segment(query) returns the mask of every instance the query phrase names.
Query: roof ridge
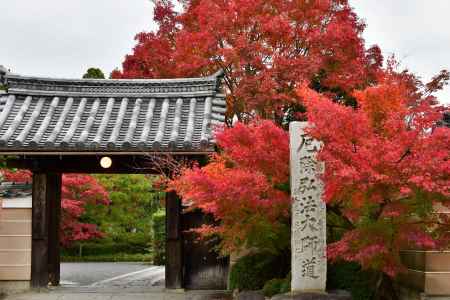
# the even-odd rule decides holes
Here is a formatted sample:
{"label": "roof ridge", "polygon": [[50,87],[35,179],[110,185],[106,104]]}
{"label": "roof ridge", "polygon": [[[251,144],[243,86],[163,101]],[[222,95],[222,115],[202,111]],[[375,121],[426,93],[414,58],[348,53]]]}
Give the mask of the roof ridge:
{"label": "roof ridge", "polygon": [[223,72],[217,72],[210,76],[203,77],[161,79],[72,79],[41,77],[26,76],[10,73],[5,73],[4,77],[6,82],[5,84],[10,94],[29,94],[44,95],[51,94],[55,96],[71,95],[72,96],[83,95],[87,96],[104,95],[109,96],[117,94],[124,96],[142,95],[159,94],[163,96],[170,93],[181,94],[190,94],[194,95],[203,94],[214,95],[221,91],[221,83]]}
{"label": "roof ridge", "polygon": [[11,73],[6,70],[1,64],[0,66],[0,74],[5,75],[6,79],[34,81],[52,82],[71,83],[78,83],[101,84],[118,84],[122,83],[126,84],[128,83],[132,84],[159,83],[179,83],[202,82],[206,82],[215,81],[219,78],[223,76],[224,72],[220,70],[209,76],[194,77],[174,78],[141,78],[119,79],[104,79],[82,78],[71,78],[55,77],[37,76],[23,75],[15,73]]}

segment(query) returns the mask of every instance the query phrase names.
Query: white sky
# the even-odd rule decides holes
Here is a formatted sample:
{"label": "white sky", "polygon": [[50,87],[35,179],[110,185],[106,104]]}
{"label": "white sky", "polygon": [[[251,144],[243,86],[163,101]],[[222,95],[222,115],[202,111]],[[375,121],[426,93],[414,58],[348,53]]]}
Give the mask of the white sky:
{"label": "white sky", "polygon": [[[78,0],[74,1],[46,0],[33,1],[27,0],[0,0],[1,15],[0,20],[0,62],[17,74],[79,78],[90,66],[99,67],[107,74],[116,67],[120,66],[125,54],[129,53],[135,43],[133,38],[136,33],[153,29],[152,18],[152,5],[150,0]],[[386,57],[393,52],[403,64],[426,80],[443,68],[450,68],[450,19],[448,15],[450,8],[450,0],[350,0],[358,15],[366,21],[368,26],[364,35],[368,45],[377,43],[382,49]],[[439,95],[442,102],[450,103],[450,86]]]}
{"label": "white sky", "polygon": [[120,67],[126,53],[130,53],[135,43],[134,36],[139,32],[152,29],[152,4],[150,0],[74,0],[70,1],[52,0],[0,0],[0,63],[15,73],[40,76],[80,78],[89,67],[99,67],[108,75],[116,67]]}
{"label": "white sky", "polygon": [[[378,44],[382,50],[385,57],[394,54],[401,61],[402,65],[418,75],[425,81],[429,80],[442,69],[450,69],[450,19],[448,15],[450,8],[450,0],[349,0],[359,17],[365,20],[367,25],[364,35],[367,45]],[[437,95],[440,101],[450,105],[450,85]]]}

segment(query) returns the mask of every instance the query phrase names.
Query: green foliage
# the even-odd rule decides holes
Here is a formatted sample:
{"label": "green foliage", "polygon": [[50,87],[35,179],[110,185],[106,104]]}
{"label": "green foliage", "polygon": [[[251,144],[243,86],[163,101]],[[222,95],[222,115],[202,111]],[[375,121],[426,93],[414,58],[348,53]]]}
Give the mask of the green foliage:
{"label": "green foliage", "polygon": [[286,258],[282,256],[276,256],[267,252],[265,253],[257,253],[248,255],[240,258],[232,268],[230,274],[230,287],[232,290],[237,289],[241,291],[244,290],[258,290],[262,289],[265,283],[271,279],[276,278],[282,278],[286,276],[288,264],[286,262]]}
{"label": "green foliage", "polygon": [[149,253],[149,248],[146,237],[142,235],[138,235],[126,241],[121,241],[117,242],[107,238],[99,240],[86,242],[79,242],[68,248],[62,249],[62,255],[71,256],[77,256],[81,257],[85,256],[102,255],[112,255],[118,253],[141,254],[145,254]]}
{"label": "green foliage", "polygon": [[160,201],[163,197],[163,193],[153,190],[152,185],[153,177],[138,174],[124,175],[115,175],[106,174],[102,175],[94,175],[97,179],[108,191],[111,204],[102,212],[96,207],[88,211],[93,213],[89,216],[100,220],[100,229],[107,234],[107,236],[116,242],[128,242],[136,236],[149,246],[151,242],[151,224],[152,216],[160,207]]}
{"label": "green foliage", "polygon": [[361,270],[361,267],[356,263],[351,263],[344,262],[340,263],[332,264],[328,266],[327,279],[327,289],[331,290],[340,289],[349,291],[352,295],[352,299],[357,300],[367,300],[371,299],[375,293],[375,274],[372,272]]}
{"label": "green foliage", "polygon": [[290,292],[291,288],[291,272],[289,272],[289,274],[285,277],[287,278],[275,278],[270,280],[265,283],[263,288],[263,292],[266,297],[271,297],[277,294],[284,294]]}
{"label": "green foliage", "polygon": [[263,291],[265,297],[271,297],[275,295],[280,293],[281,288],[285,281],[285,279],[277,278],[275,278],[268,281],[264,284]]}
{"label": "green foliage", "polygon": [[[0,168],[7,168],[7,160],[11,158],[8,156],[0,156]],[[14,170],[16,169],[12,169],[10,170]]]}
{"label": "green foliage", "polygon": [[105,79],[105,76],[101,69],[97,68],[89,68],[85,74],[84,74],[82,78],[87,79]]}
{"label": "green foliage", "polygon": [[291,291],[291,281],[292,275],[291,277],[291,272],[289,272],[288,276],[285,278],[280,288],[279,294],[283,294],[287,293]]}
{"label": "green foliage", "polygon": [[145,262],[152,263],[152,254],[148,253],[149,254],[142,254],[138,253],[134,254],[126,253],[115,253],[113,254],[90,255],[81,257],[79,256],[69,256],[65,255],[61,256],[61,261],[64,262]]}
{"label": "green foliage", "polygon": [[149,255],[152,245],[152,215],[161,207],[160,200],[163,196],[163,192],[154,191],[152,187],[152,183],[155,178],[150,176],[136,174],[126,175],[117,175],[103,174],[94,176],[98,181],[107,191],[111,202],[109,206],[99,206],[94,203],[86,205],[86,212],[82,218],[83,222],[98,224],[101,231],[105,233],[105,238],[87,243],[78,243],[68,249],[64,249],[63,255],[81,257],[91,261],[96,259],[90,256],[99,256],[98,260],[106,259],[114,261],[122,257],[119,253]]}
{"label": "green foliage", "polygon": [[255,229],[249,233],[245,242],[249,248],[256,248],[261,251],[270,252],[274,254],[281,253],[290,247],[290,225],[288,225],[288,220],[281,217],[278,218],[279,223],[275,227],[273,223],[266,222],[268,221],[263,220],[256,218],[250,218],[253,223]]}
{"label": "green foliage", "polygon": [[165,241],[166,237],[165,230],[165,225],[166,217],[164,208],[160,210],[153,214],[152,220],[153,228],[153,249],[154,255],[153,260],[153,264],[158,265],[165,265]]}

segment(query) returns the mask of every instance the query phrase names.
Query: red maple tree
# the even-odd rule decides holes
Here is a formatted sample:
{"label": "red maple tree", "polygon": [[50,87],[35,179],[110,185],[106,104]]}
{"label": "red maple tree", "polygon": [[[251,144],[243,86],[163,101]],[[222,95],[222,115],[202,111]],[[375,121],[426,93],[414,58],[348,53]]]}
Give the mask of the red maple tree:
{"label": "red maple tree", "polygon": [[[306,104],[308,121],[314,124],[309,134],[323,142],[324,146],[318,158],[326,163],[324,199],[329,209],[329,213],[337,216],[346,229],[342,238],[329,246],[329,256],[331,260],[341,259],[359,262],[363,267],[379,270],[391,276],[402,270],[399,250],[411,248],[438,248],[447,246],[449,241],[450,218],[445,214],[436,213],[436,209],[450,208],[450,129],[446,127],[436,127],[443,115],[444,107],[440,106],[432,94],[448,81],[448,72],[443,71],[428,84],[422,84],[419,79],[407,71],[396,72],[391,61],[384,73],[378,75],[379,84],[352,93],[358,103],[356,107],[344,106],[313,90],[306,84],[299,84],[298,93],[301,100]],[[259,120],[246,125],[240,123],[217,134],[217,141],[222,152],[214,156],[210,164],[202,168],[185,169],[169,186],[197,207],[221,220],[220,226],[203,228],[203,234],[218,233],[224,238],[224,252],[232,251],[253,239],[256,229],[261,234],[263,227],[257,227],[263,220],[275,228],[284,224],[288,207],[288,189],[283,188],[288,180],[288,135],[272,122]]]}
{"label": "red maple tree", "polygon": [[17,169],[19,170],[1,169],[1,174],[3,181],[17,183],[31,183],[32,179],[31,176],[31,172],[27,170]]}
{"label": "red maple tree", "polygon": [[[83,174],[64,174],[62,178],[61,203],[61,208],[60,241],[63,246],[68,246],[75,241],[87,240],[105,236],[101,231],[99,231],[96,224],[86,223],[81,220],[85,211],[87,205],[109,205],[108,193],[105,188],[98,183],[96,179],[91,176]],[[3,177],[4,181],[19,183],[32,183],[32,173],[27,170],[17,170],[1,169],[1,173]]]}
{"label": "red maple tree", "polygon": [[182,12],[178,13],[174,10],[174,4],[178,1],[155,0],[154,21],[160,26],[156,32],[140,32],[136,37],[137,43],[132,54],[126,56],[122,66],[122,71],[117,70],[112,73],[112,78],[160,78],[209,75],[219,69],[225,71],[224,81],[227,92],[228,116],[236,116],[241,120],[246,120],[256,113],[264,118],[277,119],[280,124],[286,117],[286,113],[292,113],[298,110],[298,97],[295,91],[297,82],[304,80],[313,80],[320,90],[341,97],[356,88],[365,86],[374,80],[382,62],[381,51],[375,46],[366,50],[361,35],[365,25],[356,15],[346,0],[309,1],[305,0],[286,1],[282,0],[191,0],[179,1],[183,8]]}
{"label": "red maple tree", "polygon": [[289,213],[290,199],[286,189],[289,176],[289,149],[287,133],[272,122],[266,120],[253,122],[248,125],[239,123],[234,127],[223,131],[217,134],[217,143],[224,150],[212,157],[210,163],[204,167],[184,168],[176,179],[169,183],[169,189],[175,189],[182,198],[190,204],[191,209],[198,208],[205,212],[213,215],[219,222],[217,226],[204,226],[198,230],[204,237],[213,234],[219,234],[222,238],[221,250],[225,253],[229,253],[243,246],[252,247],[274,251],[286,248],[289,242]]}
{"label": "red maple tree", "polygon": [[450,209],[450,128],[435,126],[442,117],[444,108],[439,105],[431,93],[444,84],[448,78],[448,72],[442,73],[427,85],[421,84],[419,80],[407,72],[396,73],[388,69],[377,85],[354,93],[358,105],[356,109],[342,106],[319,94],[304,85],[297,91],[307,105],[307,119],[313,126],[308,130],[312,136],[323,142],[323,148],[317,157],[326,164],[324,177],[325,189],[324,198],[330,211],[340,213],[349,227],[341,239],[329,245],[328,256],[331,260],[340,259],[359,262],[363,267],[380,270],[391,276],[402,270],[400,250],[409,248],[432,249],[448,246],[449,241],[450,219],[447,214],[439,214],[439,209]]}
{"label": "red maple tree", "polygon": [[61,201],[62,215],[61,213],[60,241],[63,246],[68,246],[75,241],[80,241],[103,237],[105,235],[99,231],[96,224],[83,222],[82,218],[87,205],[109,205],[109,201],[108,194],[105,188],[99,184],[95,178],[91,176],[83,174],[64,174],[62,182]]}

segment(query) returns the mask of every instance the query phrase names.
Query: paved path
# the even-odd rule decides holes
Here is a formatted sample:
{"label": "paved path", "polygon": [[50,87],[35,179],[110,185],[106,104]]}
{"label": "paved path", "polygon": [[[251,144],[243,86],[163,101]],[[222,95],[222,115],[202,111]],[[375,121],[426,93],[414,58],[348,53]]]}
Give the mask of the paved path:
{"label": "paved path", "polygon": [[90,287],[103,288],[124,288],[128,289],[137,288],[142,289],[154,287],[164,287],[164,266],[153,266],[141,263],[124,263],[61,263],[61,285],[64,287],[82,287],[86,288]]}
{"label": "paved path", "polygon": [[180,294],[173,294],[167,298],[167,293],[164,293],[164,284],[165,270],[164,266],[153,266],[141,263],[61,263],[61,286],[47,289],[42,289],[41,292],[33,292],[6,297],[7,300],[39,300],[43,299],[54,300],[83,300],[91,299],[96,300],[147,299],[181,299],[184,297]]}
{"label": "paved path", "polygon": [[164,279],[165,271],[164,266],[153,266],[140,263],[61,263],[61,286],[55,288],[43,289],[39,292],[35,291],[6,297],[5,300],[226,300],[231,300],[230,294],[222,291],[215,292],[213,291],[168,291],[164,290]]}

